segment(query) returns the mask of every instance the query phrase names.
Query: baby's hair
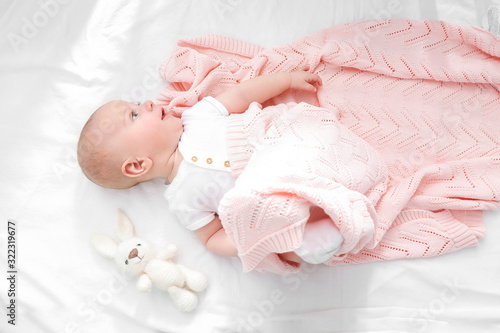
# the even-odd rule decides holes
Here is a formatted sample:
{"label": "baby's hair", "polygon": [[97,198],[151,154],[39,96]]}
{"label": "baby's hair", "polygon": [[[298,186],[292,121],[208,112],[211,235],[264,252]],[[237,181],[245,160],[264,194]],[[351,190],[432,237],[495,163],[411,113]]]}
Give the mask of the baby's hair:
{"label": "baby's hair", "polygon": [[98,185],[107,188],[122,189],[129,188],[137,184],[137,181],[122,174],[121,169],[121,165],[123,161],[117,153],[111,150],[105,142],[112,135],[109,127],[105,120],[101,122],[96,115],[100,108],[93,113],[84,126],[81,132],[77,148],[77,156],[80,167],[87,178]]}

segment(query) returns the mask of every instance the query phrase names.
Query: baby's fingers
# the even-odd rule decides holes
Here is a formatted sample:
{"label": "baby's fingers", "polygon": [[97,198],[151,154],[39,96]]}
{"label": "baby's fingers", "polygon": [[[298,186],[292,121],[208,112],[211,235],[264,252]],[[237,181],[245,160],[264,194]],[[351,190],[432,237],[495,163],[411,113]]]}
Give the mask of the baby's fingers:
{"label": "baby's fingers", "polygon": [[309,74],[307,78],[306,77],[306,81],[312,84],[317,84],[321,86],[322,85],[322,81],[320,76],[314,73],[307,73]]}
{"label": "baby's fingers", "polygon": [[316,92],[317,90],[316,85],[319,86],[322,84],[321,78],[317,74],[303,71],[292,72],[292,78],[290,88],[302,90],[307,91]]}
{"label": "baby's fingers", "polygon": [[303,81],[305,82],[299,88],[299,89],[305,91],[316,92],[317,90],[317,88],[314,83],[316,82]]}
{"label": "baby's fingers", "polygon": [[308,73],[307,77],[304,78],[304,79],[308,86],[304,87],[306,91],[307,90],[312,92],[316,92],[317,90],[317,86],[321,86],[322,85],[322,81],[320,77],[316,74],[312,73]]}

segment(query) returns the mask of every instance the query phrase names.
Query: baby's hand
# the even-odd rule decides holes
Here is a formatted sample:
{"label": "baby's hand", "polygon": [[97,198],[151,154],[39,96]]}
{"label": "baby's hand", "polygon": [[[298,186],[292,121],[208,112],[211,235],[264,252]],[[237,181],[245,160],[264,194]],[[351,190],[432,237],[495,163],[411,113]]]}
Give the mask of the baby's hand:
{"label": "baby's hand", "polygon": [[290,89],[295,89],[305,91],[316,92],[317,90],[316,85],[321,86],[322,82],[321,78],[316,74],[300,70],[290,73],[291,76]]}

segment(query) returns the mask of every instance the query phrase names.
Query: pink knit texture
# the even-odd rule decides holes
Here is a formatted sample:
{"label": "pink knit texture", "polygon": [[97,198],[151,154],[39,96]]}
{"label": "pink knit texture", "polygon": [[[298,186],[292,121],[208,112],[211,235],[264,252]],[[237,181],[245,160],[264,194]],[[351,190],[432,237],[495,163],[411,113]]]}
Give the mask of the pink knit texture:
{"label": "pink knit texture", "polygon": [[[299,267],[281,261],[276,253],[291,251],[299,245],[310,204],[321,205],[339,227],[346,240],[338,256],[327,264],[361,263],[377,260],[433,256],[475,245],[484,232],[482,210],[499,208],[500,190],[500,40],[492,34],[476,28],[435,21],[388,20],[359,22],[331,27],[284,46],[268,49],[226,37],[210,35],[179,42],[171,58],[162,65],[160,72],[170,84],[158,97],[158,103],[169,105],[179,114],[205,96],[214,95],[241,81],[262,74],[308,68],[322,77],[323,85],[316,94],[289,91],[267,103],[262,111],[255,103],[245,114],[229,116],[228,149],[234,176],[242,179],[221,206],[224,227],[236,245],[245,270],[292,271]],[[345,151],[336,151],[325,142],[310,151],[327,148],[334,152],[327,162],[303,157],[304,149],[297,149],[288,162],[278,159],[292,142],[318,143],[326,135],[328,126],[317,127],[314,140],[303,138],[300,131],[295,134],[293,123],[273,118],[283,106],[266,108],[266,106],[291,101],[308,103],[320,107],[314,110],[306,104],[286,105],[288,110],[294,110],[303,128],[308,128],[307,113],[316,112],[324,123],[335,124],[331,133],[348,129],[360,140],[350,140],[352,149],[362,149],[365,141],[375,149],[383,162]],[[260,182],[256,171],[265,168],[265,160],[288,167],[266,174]],[[383,179],[382,165],[388,171],[387,178]],[[350,180],[341,178],[353,170]],[[353,166],[363,160],[365,167]],[[325,173],[336,169],[328,179]],[[333,166],[332,161],[344,161]],[[279,131],[288,133],[280,137]]]}

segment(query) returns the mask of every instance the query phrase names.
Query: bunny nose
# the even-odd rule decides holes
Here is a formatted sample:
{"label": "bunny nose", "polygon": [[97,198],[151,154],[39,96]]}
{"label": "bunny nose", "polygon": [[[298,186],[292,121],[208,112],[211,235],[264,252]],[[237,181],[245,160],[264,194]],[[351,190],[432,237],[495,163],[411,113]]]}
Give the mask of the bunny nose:
{"label": "bunny nose", "polygon": [[128,258],[130,259],[134,258],[138,256],[138,251],[135,247],[134,249],[130,251]]}

